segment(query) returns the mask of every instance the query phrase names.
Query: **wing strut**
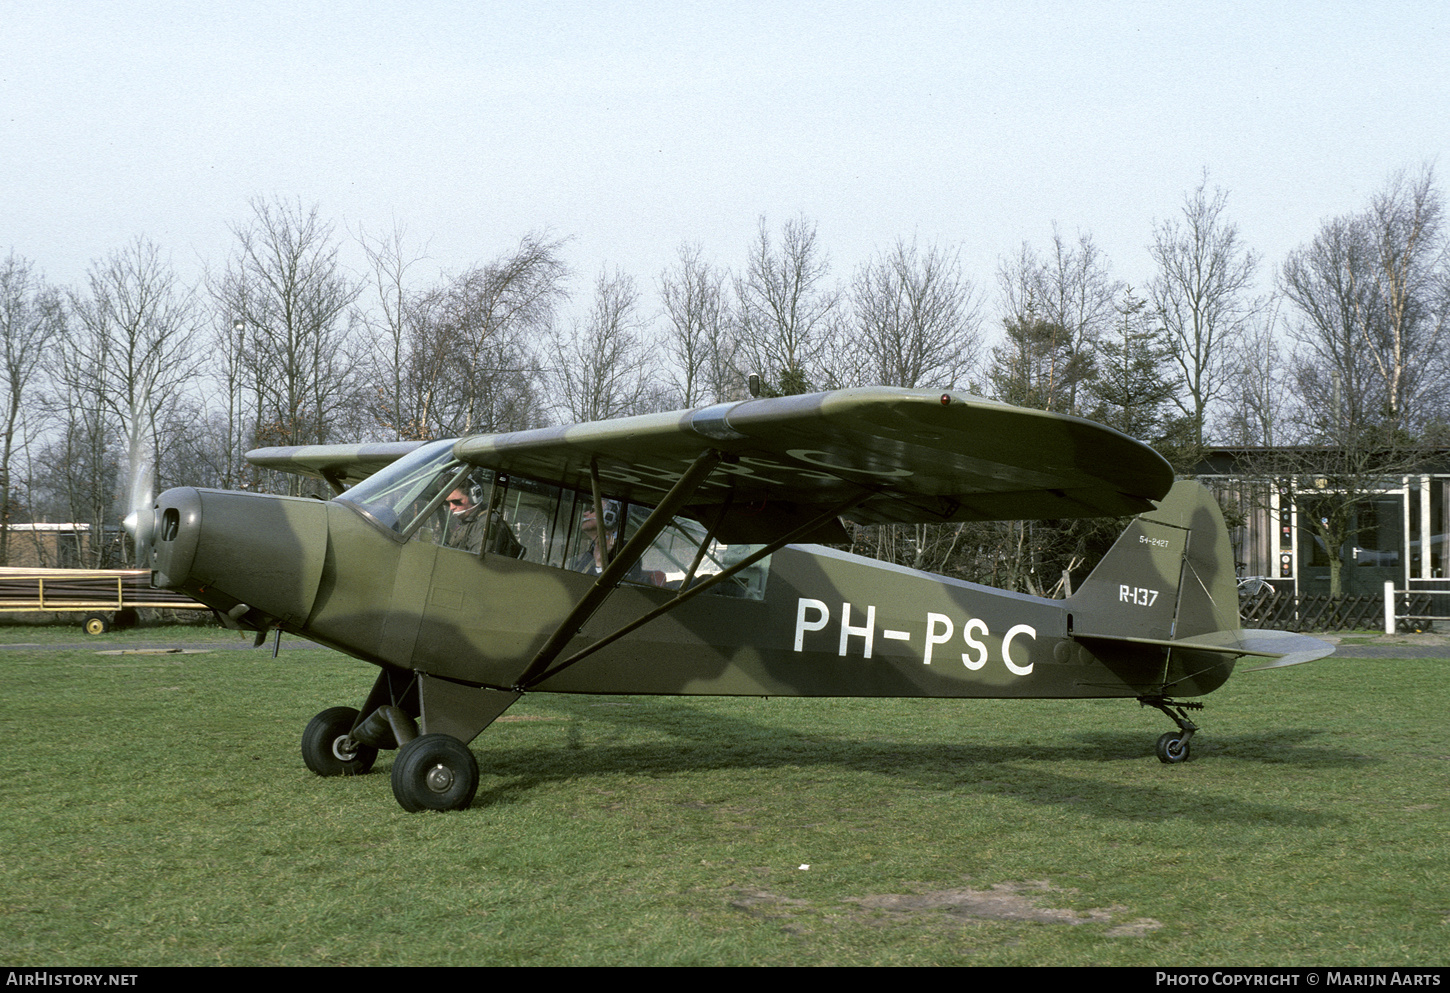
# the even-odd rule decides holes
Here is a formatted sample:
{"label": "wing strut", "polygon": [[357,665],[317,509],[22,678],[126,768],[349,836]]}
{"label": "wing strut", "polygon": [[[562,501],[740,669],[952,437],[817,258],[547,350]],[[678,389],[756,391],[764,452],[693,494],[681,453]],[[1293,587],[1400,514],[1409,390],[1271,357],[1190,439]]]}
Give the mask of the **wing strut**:
{"label": "wing strut", "polygon": [[[610,559],[595,582],[558,626],[517,679],[516,687],[525,688],[537,682],[540,673],[548,667],[642,557],[654,540],[725,457],[725,453],[712,449],[699,455],[619,552]],[[597,487],[595,492],[596,508],[600,502]]]}
{"label": "wing strut", "polygon": [[561,662],[526,681],[522,676],[513,689],[520,691],[529,689],[618,640],[647,623],[674,609],[696,596],[731,578],[760,560],[846,512],[872,495],[872,490],[864,490],[779,538],[767,544],[729,568],[695,585],[683,590],[675,597],[598,640]]}

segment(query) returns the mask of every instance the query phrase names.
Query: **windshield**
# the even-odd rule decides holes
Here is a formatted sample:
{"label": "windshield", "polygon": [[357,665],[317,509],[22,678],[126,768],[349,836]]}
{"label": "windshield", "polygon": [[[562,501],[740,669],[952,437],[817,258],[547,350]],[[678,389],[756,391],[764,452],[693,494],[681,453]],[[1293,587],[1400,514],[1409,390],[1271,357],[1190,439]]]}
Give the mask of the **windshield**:
{"label": "windshield", "polygon": [[399,533],[423,510],[454,474],[448,470],[450,464],[458,464],[451,454],[456,440],[450,439],[425,445],[347,490],[337,499],[354,504],[379,523]]}

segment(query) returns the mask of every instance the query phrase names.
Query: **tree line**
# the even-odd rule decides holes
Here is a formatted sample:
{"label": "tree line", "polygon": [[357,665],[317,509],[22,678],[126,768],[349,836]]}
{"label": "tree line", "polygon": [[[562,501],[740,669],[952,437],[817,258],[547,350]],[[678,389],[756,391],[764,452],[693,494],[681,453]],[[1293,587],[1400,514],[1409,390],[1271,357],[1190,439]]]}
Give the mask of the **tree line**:
{"label": "tree line", "polygon": [[[745,397],[752,372],[767,396],[868,384],[963,390],[1000,401],[1093,418],[1147,442],[1187,472],[1208,444],[1261,447],[1446,443],[1450,396],[1445,389],[1450,269],[1441,193],[1429,166],[1395,173],[1364,206],[1332,219],[1272,269],[1241,238],[1225,192],[1204,178],[1150,234],[1151,281],[1135,288],[1118,279],[1088,232],[1020,246],[987,277],[964,271],[957,248],[902,238],[845,272],[836,269],[810,218],[759,222],[743,259],[722,264],[688,241],[649,283],[608,267],[582,280],[565,262],[567,239],[533,231],[495,257],[427,282],[417,277],[425,258],[403,229],[350,236],[303,203],[258,198],[232,232],[232,250],[194,286],[182,282],[157,244],[140,237],[92,263],[83,285],[56,287],[14,249],[0,264],[0,317],[5,425],[0,455],[0,521],[88,523],[99,536],[149,493],[180,484],[297,492],[301,481],[251,468],[243,453],[258,446],[438,438],[697,406]],[[855,549],[908,565],[1044,594],[1085,563],[1116,526],[1010,521],[1006,524],[860,528]],[[121,546],[94,540],[86,565],[120,564]],[[360,248],[367,272],[352,272],[341,258],[349,240]],[[8,560],[9,527],[0,529],[0,565]]]}

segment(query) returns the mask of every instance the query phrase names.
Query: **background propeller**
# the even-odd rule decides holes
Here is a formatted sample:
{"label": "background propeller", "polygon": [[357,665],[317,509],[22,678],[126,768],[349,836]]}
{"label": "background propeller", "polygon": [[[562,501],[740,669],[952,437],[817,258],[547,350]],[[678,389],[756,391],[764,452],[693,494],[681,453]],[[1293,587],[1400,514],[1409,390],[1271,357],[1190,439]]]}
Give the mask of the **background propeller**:
{"label": "background propeller", "polygon": [[133,451],[130,463],[129,496],[128,511],[121,524],[132,538],[135,546],[136,564],[139,568],[150,568],[155,520],[154,508],[155,498],[154,463],[148,452]]}

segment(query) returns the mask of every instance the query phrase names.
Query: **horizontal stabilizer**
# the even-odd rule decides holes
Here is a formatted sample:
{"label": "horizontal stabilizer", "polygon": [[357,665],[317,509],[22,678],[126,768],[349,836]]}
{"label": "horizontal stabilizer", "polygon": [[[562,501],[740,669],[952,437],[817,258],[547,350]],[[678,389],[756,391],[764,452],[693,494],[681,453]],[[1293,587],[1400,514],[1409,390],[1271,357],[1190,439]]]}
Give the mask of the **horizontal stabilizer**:
{"label": "horizontal stabilizer", "polygon": [[1140,637],[1105,636],[1079,636],[1078,640],[1088,644],[1095,642],[1112,642],[1153,645],[1161,647],[1238,656],[1253,656],[1269,660],[1244,671],[1281,667],[1316,660],[1335,653],[1334,645],[1309,636],[1269,629],[1238,629],[1213,631],[1181,639],[1160,639]]}
{"label": "horizontal stabilizer", "polygon": [[1312,661],[1332,655],[1337,650],[1333,644],[1305,635],[1282,631],[1263,629],[1245,629],[1239,632],[1245,639],[1279,656],[1272,661],[1245,671],[1250,671],[1287,666]]}

